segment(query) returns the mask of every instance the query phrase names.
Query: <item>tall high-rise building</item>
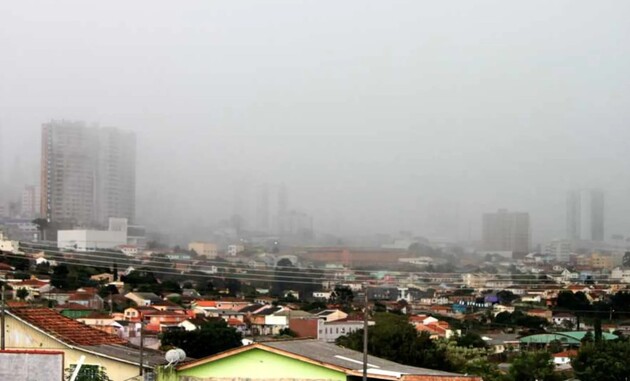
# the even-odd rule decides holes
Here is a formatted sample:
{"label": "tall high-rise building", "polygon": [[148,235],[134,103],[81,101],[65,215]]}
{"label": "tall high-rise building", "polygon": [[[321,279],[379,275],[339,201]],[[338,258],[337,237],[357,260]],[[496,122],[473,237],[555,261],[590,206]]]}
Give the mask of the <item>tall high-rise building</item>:
{"label": "tall high-rise building", "polygon": [[602,191],[597,189],[570,190],[567,195],[567,237],[572,240],[604,241],[604,195]]}
{"label": "tall high-rise building", "polygon": [[4,185],[4,173],[5,169],[4,166],[4,157],[5,153],[4,144],[4,140],[2,136],[3,135],[2,130],[2,124],[0,124],[0,204],[3,203],[4,199],[3,195],[6,191]]}
{"label": "tall high-rise building", "polygon": [[277,215],[278,230],[278,234],[283,234],[287,233],[287,228],[288,198],[288,193],[285,183],[281,184],[278,192]]}
{"label": "tall high-rise building", "polygon": [[41,215],[50,220],[68,226],[106,226],[110,217],[126,218],[132,222],[135,216],[135,134],[111,128],[86,127],[83,122],[53,121],[42,125],[41,199]]}
{"label": "tall high-rise building", "polygon": [[530,218],[528,213],[520,212],[509,212],[503,208],[494,213],[485,213],[483,216],[483,225],[482,242],[484,250],[509,251],[520,253],[529,253],[531,238],[530,229]]}
{"label": "tall high-rise building", "polygon": [[269,191],[268,184],[264,183],[262,186],[261,193],[258,201],[257,218],[257,228],[264,232],[269,232]]}
{"label": "tall high-rise building", "polygon": [[37,186],[28,185],[23,188],[21,199],[21,213],[22,217],[29,218],[33,218],[37,216],[40,210],[40,192]]}
{"label": "tall high-rise building", "polygon": [[105,225],[110,217],[127,218],[129,222],[133,222],[135,217],[136,171],[136,143],[135,134],[108,127],[98,129],[98,151],[95,189],[96,211],[96,221],[101,225]]}

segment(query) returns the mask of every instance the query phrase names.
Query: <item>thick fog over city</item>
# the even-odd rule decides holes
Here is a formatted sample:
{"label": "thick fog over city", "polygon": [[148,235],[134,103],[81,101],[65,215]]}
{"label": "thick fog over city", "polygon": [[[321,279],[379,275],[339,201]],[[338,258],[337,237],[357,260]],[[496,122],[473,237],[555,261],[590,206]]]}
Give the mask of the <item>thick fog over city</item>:
{"label": "thick fog over city", "polygon": [[329,236],[363,245],[378,234],[396,239],[402,231],[431,239],[472,242],[481,240],[482,214],[502,209],[530,213],[532,245],[566,236],[567,192],[576,189],[601,189],[605,196],[605,239],[614,234],[630,235],[629,211],[630,113],[630,3],[619,1],[450,1],[185,1],[87,2],[66,0],[3,2],[0,6],[0,203],[18,199],[25,185],[39,186],[43,124],[56,120],[76,121],[133,132],[136,140],[136,222],[181,240],[204,239],[213,230],[232,225],[255,232],[277,224],[278,210],[299,216],[317,237]]}

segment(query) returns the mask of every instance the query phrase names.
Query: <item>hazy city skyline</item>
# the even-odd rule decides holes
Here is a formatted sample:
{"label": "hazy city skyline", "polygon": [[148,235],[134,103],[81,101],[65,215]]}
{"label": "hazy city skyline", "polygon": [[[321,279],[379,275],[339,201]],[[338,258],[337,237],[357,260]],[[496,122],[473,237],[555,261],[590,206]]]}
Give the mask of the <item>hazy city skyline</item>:
{"label": "hazy city skyline", "polygon": [[89,4],[78,1],[0,4],[0,156],[0,184],[19,196],[24,185],[38,185],[41,125],[52,119],[79,120],[136,132],[138,144],[137,219],[148,226],[159,223],[183,229],[195,224],[209,225],[231,217],[235,183],[245,186],[250,224],[254,225],[261,185],[285,183],[290,193],[290,207],[313,215],[316,231],[346,234],[394,233],[405,229],[421,235],[480,239],[482,214],[502,208],[530,214],[533,244],[566,236],[566,192],[578,188],[601,188],[605,195],[605,239],[615,233],[630,235],[630,178],[628,174],[630,127],[629,91],[630,27],[625,19],[630,4],[620,1],[599,2],[573,1],[510,3],[495,1],[438,3],[382,2],[192,2],[185,8],[172,4],[141,1],[125,5],[124,12],[111,3]]}

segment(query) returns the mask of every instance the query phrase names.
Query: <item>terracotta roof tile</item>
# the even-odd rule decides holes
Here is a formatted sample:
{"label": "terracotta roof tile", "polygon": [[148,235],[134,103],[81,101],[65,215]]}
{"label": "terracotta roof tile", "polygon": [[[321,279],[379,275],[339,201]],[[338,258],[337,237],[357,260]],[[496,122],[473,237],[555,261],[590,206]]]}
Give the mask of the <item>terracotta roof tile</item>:
{"label": "terracotta roof tile", "polygon": [[55,310],[61,311],[62,310],[93,310],[93,309],[78,303],[69,302],[69,303],[62,304],[55,306]]}
{"label": "terracotta roof tile", "polygon": [[62,341],[69,344],[80,345],[123,344],[127,342],[115,335],[106,333],[69,318],[65,317],[51,309],[45,308],[14,308],[9,311],[12,315],[44,331]]}

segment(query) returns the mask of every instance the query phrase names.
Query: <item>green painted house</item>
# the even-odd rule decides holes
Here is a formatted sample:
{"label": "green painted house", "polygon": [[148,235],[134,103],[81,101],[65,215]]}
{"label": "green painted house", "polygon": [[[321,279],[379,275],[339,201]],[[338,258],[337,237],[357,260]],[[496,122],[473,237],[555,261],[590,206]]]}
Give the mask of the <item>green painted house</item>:
{"label": "green painted house", "polygon": [[[351,381],[360,380],[362,375],[362,353],[315,340],[307,339],[257,343],[237,348],[201,359],[171,367],[158,369],[157,381],[174,381],[247,380],[251,381],[274,380],[290,380]],[[482,381],[478,378],[458,374],[407,366],[375,357],[368,356],[368,374],[370,380],[413,381]]]}

